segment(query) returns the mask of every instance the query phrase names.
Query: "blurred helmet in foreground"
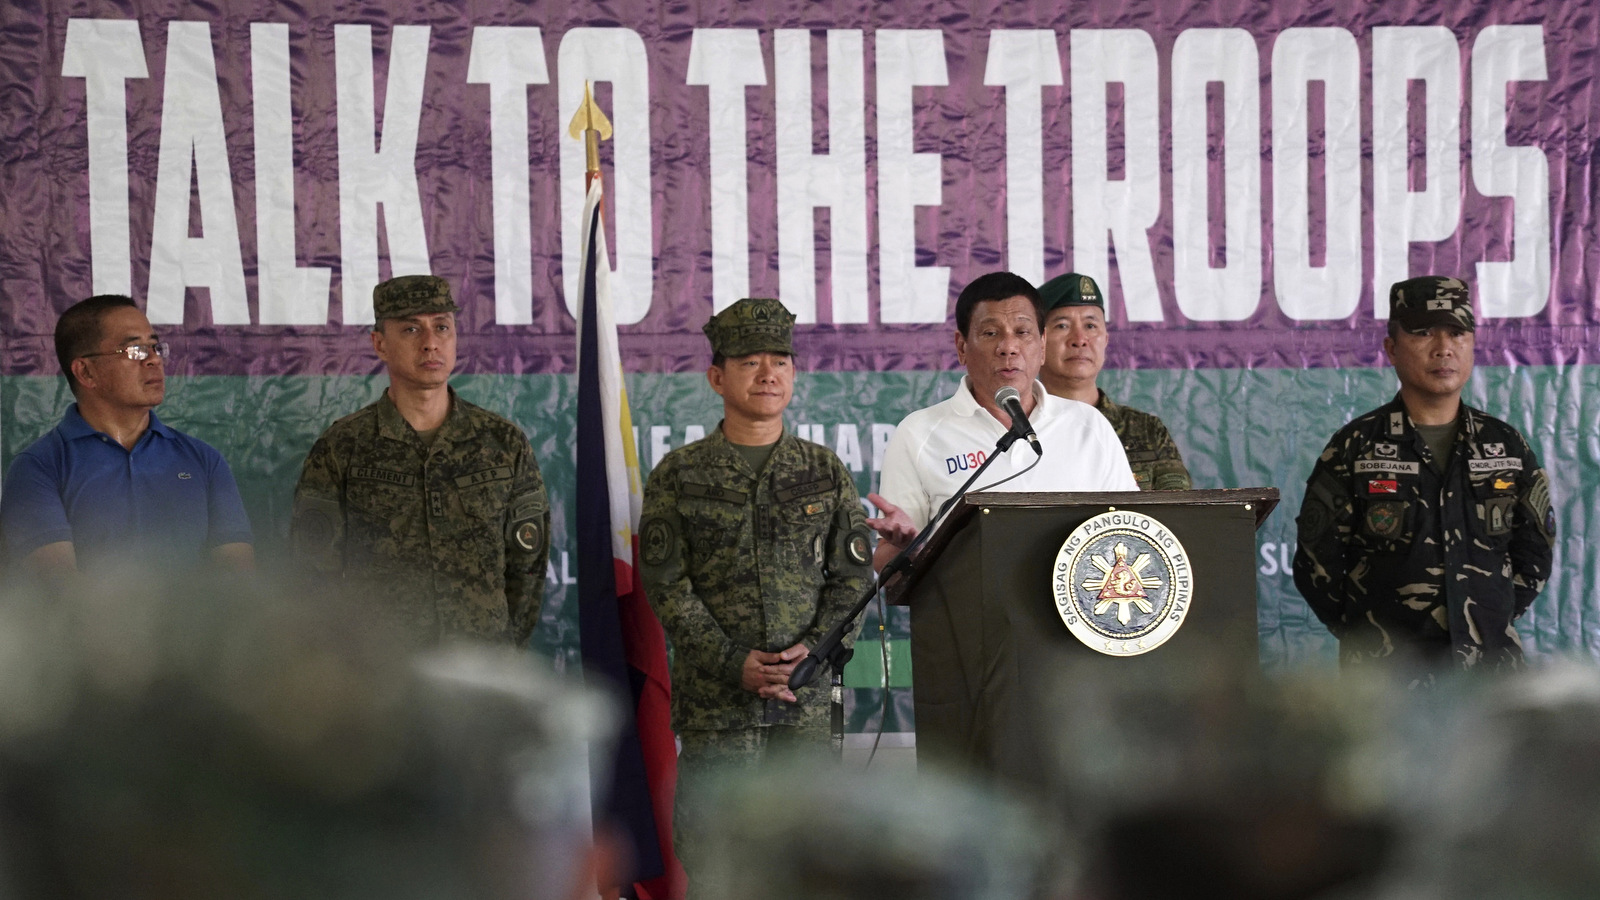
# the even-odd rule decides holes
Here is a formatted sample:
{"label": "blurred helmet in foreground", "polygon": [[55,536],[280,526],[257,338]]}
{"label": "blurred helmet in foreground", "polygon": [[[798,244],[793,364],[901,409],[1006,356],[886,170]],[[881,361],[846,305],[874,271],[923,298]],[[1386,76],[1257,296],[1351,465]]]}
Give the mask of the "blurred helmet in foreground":
{"label": "blurred helmet in foreground", "polygon": [[1435,733],[1430,751],[1436,784],[1421,797],[1413,816],[1415,838],[1405,860],[1381,897],[1387,900],[1586,900],[1600,896],[1600,688],[1600,671],[1592,662],[1549,662],[1513,679],[1482,683],[1480,692],[1458,708],[1452,722]]}
{"label": "blurred helmet in foreground", "polygon": [[169,584],[140,573],[123,573],[118,581],[77,579],[54,596],[15,593],[0,603],[0,896],[185,900],[189,898],[566,898],[581,878],[590,848],[587,747],[611,739],[612,711],[596,697],[558,682],[542,661],[522,651],[465,644],[409,656],[401,642],[329,598],[295,599],[251,583]]}
{"label": "blurred helmet in foreground", "polygon": [[1012,900],[1036,896],[1045,879],[1044,861],[1058,846],[1026,807],[924,767],[913,773],[846,770],[837,762],[807,757],[733,774],[721,785],[712,803],[718,814],[708,823],[703,880],[696,888],[696,900],[731,900],[772,895],[820,900]]}
{"label": "blurred helmet in foreground", "polygon": [[1055,755],[1051,800],[1088,860],[1080,896],[1119,900],[1228,897],[1232,900],[1303,900],[1365,896],[1392,859],[1396,840],[1395,812],[1388,800],[1406,778],[1403,735],[1394,729],[1405,690],[1357,677],[1264,677],[1253,663],[1200,654],[1170,653],[1135,667],[1067,663],[1054,675],[1046,717]]}

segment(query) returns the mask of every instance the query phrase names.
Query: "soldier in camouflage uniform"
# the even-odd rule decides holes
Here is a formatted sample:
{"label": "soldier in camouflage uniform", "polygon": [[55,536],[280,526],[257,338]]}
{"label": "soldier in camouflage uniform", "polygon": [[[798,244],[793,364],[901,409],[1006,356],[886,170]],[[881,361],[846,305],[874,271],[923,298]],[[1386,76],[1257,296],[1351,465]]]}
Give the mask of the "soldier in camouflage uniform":
{"label": "soldier in camouflage uniform", "polygon": [[371,342],[389,372],[390,386],[377,402],[332,424],[317,441],[304,464],[295,493],[291,538],[297,556],[310,573],[343,578],[354,592],[377,602],[384,616],[425,644],[453,634],[523,645],[538,620],[549,548],[549,508],[543,481],[526,436],[517,425],[459,398],[447,382],[455,361],[455,305],[445,280],[430,276],[402,276],[374,288],[375,323]]}
{"label": "soldier in camouflage uniform", "polygon": [[1390,291],[1389,336],[1383,345],[1401,383],[1393,401],[1354,420],[1333,436],[1310,474],[1299,519],[1293,579],[1313,611],[1339,640],[1341,661],[1347,665],[1394,657],[1412,657],[1421,662],[1516,667],[1523,655],[1513,622],[1537,597],[1550,573],[1555,529],[1547,476],[1525,438],[1511,426],[1460,402],[1473,362],[1475,322],[1466,285],[1458,279],[1428,276],[1396,283]]}
{"label": "soldier in camouflage uniform", "polygon": [[782,416],[793,394],[792,315],[774,299],[743,299],[711,319],[704,328],[715,352],[707,379],[724,401],[724,419],[715,432],[664,457],[653,470],[645,490],[640,530],[643,586],[673,645],[673,725],[681,741],[675,844],[692,884],[696,878],[705,784],[710,773],[727,766],[751,767],[784,746],[826,750],[831,742],[829,690],[821,681],[792,693],[786,683],[795,665],[828,628],[843,617],[871,581],[871,545],[852,475],[832,451],[784,431]]}
{"label": "soldier in camouflage uniform", "polygon": [[1113,402],[1097,384],[1108,340],[1103,297],[1092,277],[1069,272],[1045,283],[1039,290],[1048,312],[1045,327],[1046,356],[1040,379],[1051,394],[1092,404],[1109,420],[1122,444],[1140,490],[1189,490],[1193,486],[1179,450],[1165,425],[1157,416]]}

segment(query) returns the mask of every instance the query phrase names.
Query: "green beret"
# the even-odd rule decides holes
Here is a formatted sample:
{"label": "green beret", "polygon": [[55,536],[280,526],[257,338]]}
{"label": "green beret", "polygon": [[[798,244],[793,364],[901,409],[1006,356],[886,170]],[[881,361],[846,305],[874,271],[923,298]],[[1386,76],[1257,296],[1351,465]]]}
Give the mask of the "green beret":
{"label": "green beret", "polygon": [[793,355],[792,330],[796,317],[775,299],[759,298],[746,298],[738,301],[711,318],[703,328],[715,353],[728,358],[734,358],[762,352],[780,353]]}
{"label": "green beret", "polygon": [[1040,287],[1039,292],[1047,312],[1057,308],[1075,306],[1095,306],[1104,311],[1104,302],[1102,294],[1096,282],[1089,276],[1070,272],[1048,281]]}
{"label": "green beret", "polygon": [[448,282],[441,278],[429,275],[408,275],[392,278],[375,286],[373,290],[373,301],[376,320],[446,312],[453,313],[460,310],[453,300]]}
{"label": "green beret", "polygon": [[1469,332],[1475,331],[1475,320],[1468,287],[1463,281],[1452,277],[1422,276],[1395,283],[1390,290],[1390,319],[1405,331],[1424,331],[1433,326],[1457,327]]}

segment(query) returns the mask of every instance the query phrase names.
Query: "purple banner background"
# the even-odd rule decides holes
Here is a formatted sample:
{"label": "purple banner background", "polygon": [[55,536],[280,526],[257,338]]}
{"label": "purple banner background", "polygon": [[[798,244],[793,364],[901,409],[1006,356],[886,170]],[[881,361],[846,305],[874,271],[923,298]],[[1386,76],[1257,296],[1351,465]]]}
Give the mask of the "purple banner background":
{"label": "purple banner background", "polygon": [[[641,323],[623,328],[624,365],[636,372],[690,371],[707,362],[700,326],[712,312],[707,89],[684,83],[694,27],[759,28],[769,83],[747,89],[752,294],[778,294],[773,49],[774,28],[813,28],[813,136],[819,152],[828,141],[826,28],[864,29],[870,325],[805,325],[798,341],[806,370],[880,371],[955,367],[948,325],[878,325],[874,32],[885,27],[942,29],[950,84],[915,88],[914,150],[942,156],[943,204],[917,211],[918,264],[951,266],[950,301],[969,278],[1006,265],[1005,88],[983,84],[991,29],[1053,29],[1069,84],[1043,88],[1045,274],[1056,275],[1072,266],[1070,30],[1129,27],[1150,33],[1160,62],[1161,213],[1150,239],[1165,321],[1128,323],[1113,282],[1111,367],[1179,369],[1381,365],[1372,306],[1371,28],[1384,25],[1444,25],[1456,35],[1462,54],[1462,220],[1453,239],[1412,247],[1412,271],[1473,275],[1473,262],[1508,258],[1510,201],[1480,196],[1472,186],[1467,81],[1473,37],[1488,24],[1542,25],[1549,81],[1516,83],[1507,92],[1507,143],[1542,148],[1550,173],[1551,291],[1549,306],[1532,318],[1485,323],[1478,338],[1480,364],[1581,364],[1594,362],[1600,323],[1593,299],[1596,267],[1594,190],[1596,9],[1593,3],[1309,3],[1193,5],[1176,12],[1159,3],[1007,3],[1003,11],[975,14],[963,3],[872,4],[713,3],[659,7],[649,2],[413,5],[384,12],[359,4],[222,3],[199,8],[180,3],[7,3],[0,33],[0,343],[0,374],[52,374],[57,369],[48,337],[59,310],[91,293],[85,82],[60,74],[69,18],[138,19],[150,77],[126,82],[134,292],[141,297],[148,278],[168,21],[210,20],[250,305],[256,305],[250,22],[281,22],[289,26],[296,175],[298,265],[332,268],[331,322],[339,320],[339,211],[333,25],[372,24],[377,106],[381,115],[391,25],[432,26],[416,166],[433,272],[452,280],[463,308],[461,371],[484,373],[570,372],[575,331],[562,299],[558,158],[567,123],[557,110],[557,51],[563,34],[576,27],[628,27],[642,37],[649,57],[654,303]],[[1361,51],[1364,296],[1355,316],[1337,322],[1295,322],[1280,311],[1272,293],[1271,64],[1273,40],[1287,27],[1332,25],[1349,29]],[[1263,299],[1252,317],[1233,323],[1191,322],[1180,313],[1172,292],[1171,60],[1173,44],[1186,28],[1246,28],[1261,52]],[[489,91],[465,78],[475,26],[534,25],[542,30],[551,83],[528,87],[535,322],[524,327],[493,324],[494,259],[490,189]],[[163,330],[182,341],[174,374],[367,374],[378,368],[361,327],[213,326],[207,305],[191,290],[184,325]],[[829,310],[827,228],[817,228],[818,309]]]}

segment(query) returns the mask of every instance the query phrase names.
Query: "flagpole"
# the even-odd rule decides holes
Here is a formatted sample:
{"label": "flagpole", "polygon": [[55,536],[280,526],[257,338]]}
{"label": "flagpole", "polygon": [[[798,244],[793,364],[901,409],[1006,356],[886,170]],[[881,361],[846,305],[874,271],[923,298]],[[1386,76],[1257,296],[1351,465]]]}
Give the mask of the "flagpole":
{"label": "flagpole", "polygon": [[639,576],[637,527],[642,492],[608,282],[609,265],[602,216],[604,183],[600,168],[599,141],[611,138],[612,128],[586,82],[581,103],[568,128],[571,138],[584,140],[586,151],[586,196],[578,310],[578,398],[575,438],[578,491],[574,504],[578,545],[580,646],[586,682],[609,685],[625,701],[626,713],[618,744],[608,760],[595,760],[595,814],[631,844],[634,869],[629,883],[596,885],[607,900],[627,894],[645,900],[682,900],[685,876],[673,853],[671,830],[676,769],[676,748],[670,720],[670,678],[665,635],[644,594]]}
{"label": "flagpole", "polygon": [[599,141],[611,139],[613,133],[612,124],[594,101],[589,81],[585,81],[583,100],[569,125],[569,137],[585,140],[586,160],[586,189],[600,176]]}

